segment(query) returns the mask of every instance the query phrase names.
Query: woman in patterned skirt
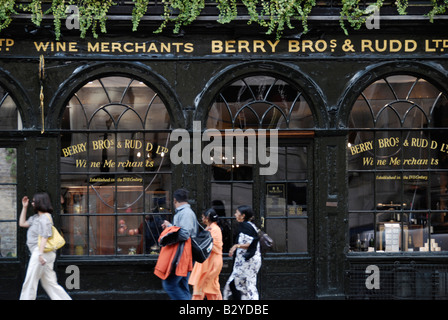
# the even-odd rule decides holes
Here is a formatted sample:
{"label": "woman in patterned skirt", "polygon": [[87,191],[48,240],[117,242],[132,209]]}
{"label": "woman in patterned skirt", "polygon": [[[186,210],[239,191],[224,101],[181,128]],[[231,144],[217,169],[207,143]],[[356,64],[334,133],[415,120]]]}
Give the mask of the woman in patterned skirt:
{"label": "woman in patterned skirt", "polygon": [[257,288],[257,275],[261,265],[261,257],[259,239],[256,226],[252,222],[254,215],[251,207],[247,206],[239,206],[235,213],[235,217],[238,222],[238,232],[236,242],[229,251],[229,256],[234,256],[234,261],[233,270],[225,286],[222,297],[226,300],[258,300],[259,296]]}

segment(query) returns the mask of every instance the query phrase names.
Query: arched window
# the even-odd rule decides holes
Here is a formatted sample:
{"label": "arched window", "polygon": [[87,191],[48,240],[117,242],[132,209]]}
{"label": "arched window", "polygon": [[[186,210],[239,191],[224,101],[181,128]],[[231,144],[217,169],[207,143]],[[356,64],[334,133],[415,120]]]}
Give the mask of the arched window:
{"label": "arched window", "polygon": [[105,76],[88,82],[72,96],[68,103],[62,120],[61,137],[61,180],[63,208],[62,222],[68,244],[62,254],[75,255],[109,255],[154,254],[158,253],[157,239],[161,231],[160,224],[170,212],[171,169],[168,146],[170,130],[170,118],[164,103],[157,93],[151,87],[137,79],[123,76]]}
{"label": "arched window", "polygon": [[350,246],[353,251],[395,252],[400,251],[446,251],[448,248],[446,207],[448,198],[447,187],[448,151],[446,147],[448,135],[448,104],[447,95],[427,80],[411,75],[391,75],[375,81],[362,92],[356,101],[351,112],[349,121],[350,131],[348,145]]}
{"label": "arched window", "polygon": [[[245,163],[237,163],[235,158],[222,164],[213,164],[211,171],[211,188],[210,192],[211,202],[220,215],[231,220],[236,209],[241,205],[250,205],[254,207],[259,223],[275,241],[273,252],[303,253],[308,251],[308,225],[310,194],[310,166],[312,162],[312,144],[306,138],[313,137],[314,121],[310,107],[301,89],[287,81],[270,75],[261,74],[246,76],[236,79],[221,90],[212,104],[207,119],[207,128],[219,129],[223,135],[228,130],[242,129],[247,135],[244,146],[235,146],[235,150],[244,150]],[[257,146],[250,143],[259,139],[260,129],[279,129],[277,155],[271,148],[268,140],[267,151],[278,165],[277,170],[272,174],[260,176],[260,169],[264,164],[259,161],[251,163],[248,157],[257,152]],[[224,232],[224,251],[228,250],[232,241],[230,229],[231,222],[227,221],[228,230]],[[222,158],[228,160],[225,148],[230,148],[227,144],[223,148]],[[246,133],[253,129],[252,135]]]}

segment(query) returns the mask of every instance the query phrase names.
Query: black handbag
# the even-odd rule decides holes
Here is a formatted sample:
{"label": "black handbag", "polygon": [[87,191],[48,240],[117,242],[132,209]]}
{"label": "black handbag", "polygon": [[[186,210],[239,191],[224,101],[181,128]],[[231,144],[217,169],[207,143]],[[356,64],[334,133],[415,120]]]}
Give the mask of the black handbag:
{"label": "black handbag", "polygon": [[262,250],[265,251],[266,251],[272,248],[274,243],[273,239],[266,233],[258,229],[258,233],[260,245]]}
{"label": "black handbag", "polygon": [[213,239],[209,231],[202,228],[203,227],[198,224],[201,227],[196,236],[191,238],[193,260],[200,263],[204,262],[210,255],[213,247]]}

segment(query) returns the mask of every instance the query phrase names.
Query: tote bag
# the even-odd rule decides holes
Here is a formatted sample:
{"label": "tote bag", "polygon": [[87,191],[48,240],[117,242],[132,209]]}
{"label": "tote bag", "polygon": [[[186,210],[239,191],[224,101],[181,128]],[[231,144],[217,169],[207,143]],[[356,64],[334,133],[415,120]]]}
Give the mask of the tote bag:
{"label": "tote bag", "polygon": [[[48,252],[55,251],[59,249],[65,245],[65,240],[54,226],[53,224],[52,226],[52,236],[48,238],[44,249],[44,252]],[[42,237],[40,236],[39,235],[38,242],[38,247],[40,247],[40,245]],[[45,215],[52,223],[52,220],[45,214]]]}

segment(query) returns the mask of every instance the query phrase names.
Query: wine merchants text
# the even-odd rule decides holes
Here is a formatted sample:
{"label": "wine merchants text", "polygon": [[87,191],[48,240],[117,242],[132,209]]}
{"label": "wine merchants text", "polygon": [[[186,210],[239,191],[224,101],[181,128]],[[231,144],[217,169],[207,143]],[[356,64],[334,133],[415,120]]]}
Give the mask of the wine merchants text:
{"label": "wine merchants text", "polygon": [[179,55],[220,55],[224,54],[257,55],[288,54],[329,54],[333,53],[348,54],[356,53],[361,54],[402,54],[421,53],[442,54],[448,50],[448,39],[436,37],[432,38],[408,38],[402,39],[391,36],[379,39],[357,36],[346,38],[339,37],[319,39],[283,39],[279,40],[253,39],[207,39],[181,40],[149,39],[145,41],[131,41],[127,39],[112,41],[90,41],[86,40],[66,41],[28,41],[11,38],[0,38],[0,54],[8,55],[17,54],[34,56],[42,54],[59,54],[63,53],[83,55],[96,54],[127,55],[139,54],[164,55],[174,56]]}
{"label": "wine merchants text", "polygon": [[[353,145],[349,143],[348,150],[352,156],[363,155],[362,160],[362,166],[398,166],[402,165],[407,166],[426,166],[428,165],[435,166],[439,165],[439,158],[425,157],[424,155],[429,154],[429,151],[437,151],[433,154],[443,154],[448,153],[448,142],[440,142],[435,140],[431,140],[423,138],[408,138],[403,140],[402,142],[400,137],[389,137],[385,138],[382,138],[375,141],[367,141]],[[378,150],[390,150],[390,156],[374,159],[374,151],[375,147]],[[408,151],[405,158],[396,154],[399,149]]]}

